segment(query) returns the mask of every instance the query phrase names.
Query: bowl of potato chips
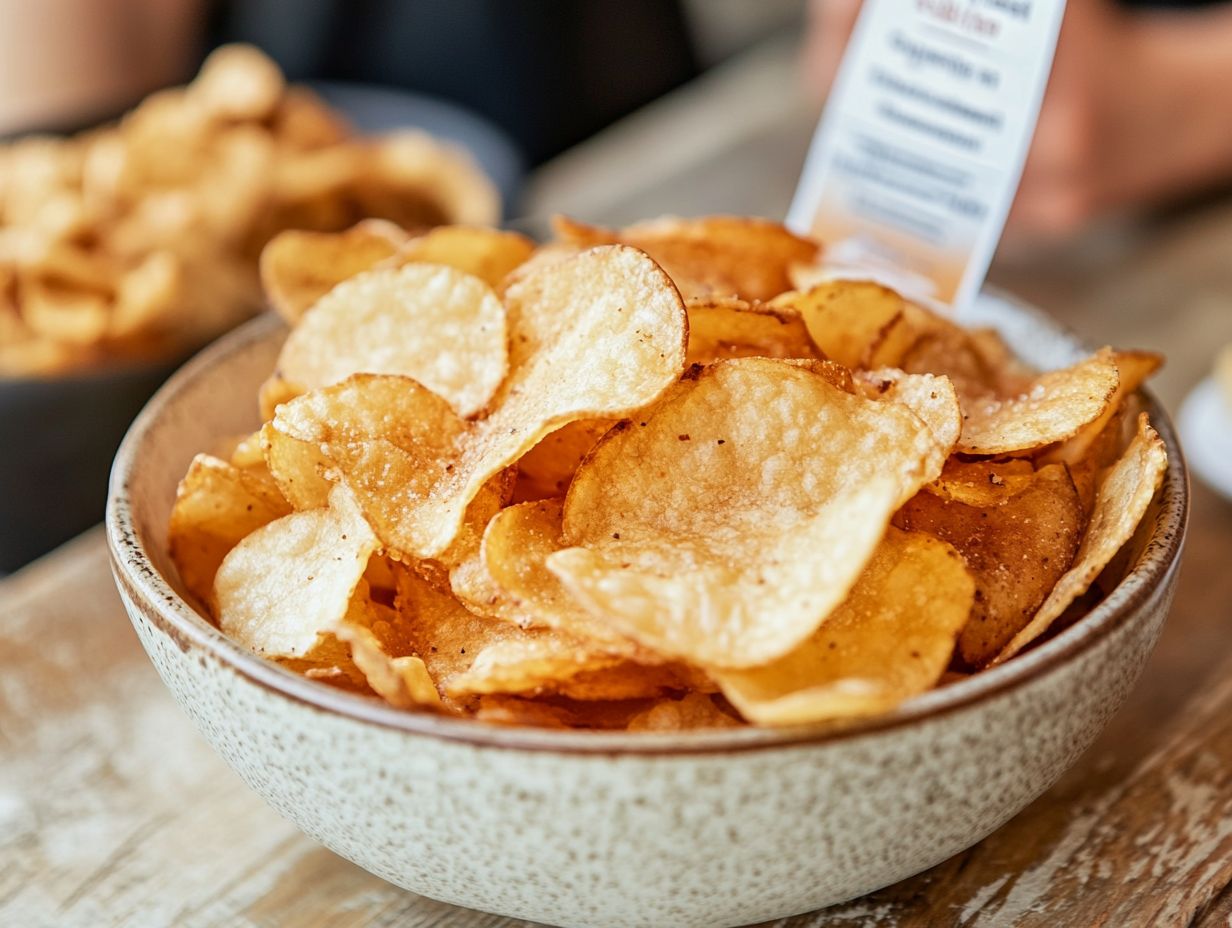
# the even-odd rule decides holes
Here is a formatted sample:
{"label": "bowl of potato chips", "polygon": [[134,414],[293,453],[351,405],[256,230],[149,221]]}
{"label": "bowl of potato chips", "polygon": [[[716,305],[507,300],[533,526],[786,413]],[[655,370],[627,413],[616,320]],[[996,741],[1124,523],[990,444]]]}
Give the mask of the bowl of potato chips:
{"label": "bowl of potato chips", "polygon": [[562,219],[551,243],[470,225],[412,234],[371,222],[340,233],[283,232],[263,250],[261,279],[279,315],[250,322],[197,357],[165,386],[133,424],[114,466],[106,526],[119,590],[142,642],[166,683],[199,729],[255,790],[325,846],[391,882],[436,899],[556,925],[738,925],[792,915],[854,897],[926,869],[978,841],[1044,791],[1093,740],[1129,692],[1162,626],[1175,584],[1187,514],[1187,476],[1170,422],[1141,384],[1161,361],[1149,352],[1088,348],[1038,311],[991,293],[955,321],[873,283],[828,279],[817,245],[765,220],[715,217],[604,229]]}
{"label": "bowl of potato chips", "polygon": [[[1,449],[0,570],[9,569],[97,521],[101,517],[107,469],[127,425],[160,382],[200,346],[263,308],[256,263],[263,243],[285,228],[341,230],[365,218],[382,218],[415,228],[447,222],[495,222],[500,216],[500,194],[467,153],[416,129],[359,136],[340,112],[305,87],[288,85],[274,63],[250,46],[227,46],[213,52],[191,84],[154,93],[116,123],[68,137],[30,136],[0,146],[0,433],[28,436]],[[53,513],[35,509],[35,500],[68,487]],[[361,89],[343,100],[367,100],[375,91]]]}

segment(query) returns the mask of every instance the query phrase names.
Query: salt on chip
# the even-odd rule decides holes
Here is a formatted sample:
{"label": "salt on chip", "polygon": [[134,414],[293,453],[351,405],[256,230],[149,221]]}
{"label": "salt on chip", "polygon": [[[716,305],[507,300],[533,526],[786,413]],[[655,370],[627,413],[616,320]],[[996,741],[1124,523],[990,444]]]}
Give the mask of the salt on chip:
{"label": "salt on chip", "polygon": [[750,669],[714,673],[722,692],[750,722],[767,725],[798,724],[883,713],[936,684],[948,665],[956,637],[972,605],[975,587],[959,554],[948,545],[927,535],[890,530],[846,599],[806,641],[776,661]]}
{"label": "salt on chip", "polygon": [[449,266],[480,279],[496,289],[509,273],[526,261],[535,250],[534,242],[524,236],[514,232],[477,226],[452,225],[437,227],[412,239],[400,248],[394,262],[398,265],[409,263],[425,263]]}
{"label": "salt on chip", "polygon": [[1116,395],[1119,377],[1114,354],[1107,348],[1068,368],[1044,373],[1038,377],[1019,395],[1005,399],[991,398],[964,407],[964,426],[957,450],[965,453],[986,455],[1020,453],[1070,438],[1105,412]]}
{"label": "salt on chip", "polygon": [[169,525],[169,548],[171,557],[187,589],[203,604],[211,605],[214,577],[227,553],[254,531],[287,514],[290,509],[277,492],[271,493],[261,484],[255,484],[237,467],[209,455],[197,454],[178,487]]}
{"label": "salt on chip", "polygon": [[[551,432],[575,420],[623,416],[653,401],[676,381],[683,367],[687,325],[682,303],[662,271],[646,256],[628,247],[595,248],[521,281],[508,290],[511,374],[501,385],[486,418],[470,423],[449,415],[447,405],[428,390],[406,379],[403,399],[389,410],[381,438],[348,441],[345,409],[303,424],[298,437],[322,443],[322,452],[361,499],[385,546],[416,558],[435,558],[448,549],[460,532],[467,507],[488,480],[511,465]],[[331,430],[345,437],[331,441]]]}
{"label": "salt on chip", "polygon": [[1072,566],[1057,582],[1046,599],[1032,618],[996,656],[994,663],[1004,662],[1044,633],[1075,599],[1084,594],[1125,543],[1132,538],[1167,470],[1167,454],[1164,444],[1144,413],[1139,416],[1137,433],[1119,460],[1105,473],[1099,486],[1093,511]]}
{"label": "salt on chip", "polygon": [[683,382],[651,412],[610,432],[578,470],[565,503],[563,538],[571,546],[548,557],[547,566],[585,607],[649,649],[707,667],[749,667],[781,657],[809,636],[846,595],[879,542],[894,510],[940,471],[937,440],[922,420],[902,405],[871,400],[843,391],[803,362],[750,358],[715,363]]}
{"label": "salt on chip", "polygon": [[802,358],[822,358],[812,341],[799,313],[791,307],[777,307],[766,304],[752,304],[729,297],[688,300],[689,338],[687,358],[688,363],[709,363],[716,360],[743,357]]}
{"label": "salt on chip", "polygon": [[690,219],[663,217],[615,230],[601,229],[558,216],[552,221],[557,235],[567,243],[585,246],[614,243],[629,245],[645,251],[666,271],[684,297],[732,296],[744,300],[769,300],[790,288],[789,268],[794,264],[813,260],[819,251],[816,243],[796,235],[777,222],[747,217],[713,216]]}
{"label": "salt on chip", "polygon": [[394,255],[407,237],[400,228],[382,220],[365,220],[345,231],[334,233],[303,230],[290,230],[279,233],[264,246],[260,258],[260,277],[265,294],[277,312],[289,323],[295,324],[310,307],[339,283],[371,268]]}
{"label": "salt on chip", "polygon": [[1007,483],[987,489],[988,496],[998,492],[1002,498],[981,507],[923,492],[907,503],[895,517],[895,524],[906,529],[926,532],[948,542],[962,554],[975,580],[978,597],[959,639],[959,652],[967,666],[980,667],[988,663],[1029,621],[1074,558],[1082,531],[1083,511],[1076,489],[1064,465],[1049,465],[1032,474],[1025,490]]}
{"label": "salt on chip", "polygon": [[355,373],[394,374],[411,377],[449,402],[460,417],[471,417],[486,406],[508,371],[506,311],[490,288],[477,278],[445,266],[414,264],[401,267],[368,271],[341,282],[315,304],[286,339],[277,362],[277,377],[303,392],[338,382]]}
{"label": "salt on chip", "polygon": [[292,513],[254,531],[228,553],[215,575],[214,592],[220,628],[231,638],[254,652],[270,657],[300,657],[310,652],[320,636],[331,633],[347,612],[352,595],[363,576],[370,555],[377,549],[377,540],[347,488],[334,487],[325,508]]}

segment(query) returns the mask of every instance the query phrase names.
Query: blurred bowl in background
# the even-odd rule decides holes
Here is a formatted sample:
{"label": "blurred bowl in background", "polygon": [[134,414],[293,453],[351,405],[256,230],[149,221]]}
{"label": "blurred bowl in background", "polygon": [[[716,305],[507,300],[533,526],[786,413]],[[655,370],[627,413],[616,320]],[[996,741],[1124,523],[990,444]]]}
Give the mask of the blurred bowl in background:
{"label": "blurred bowl in background", "polygon": [[[66,375],[40,378],[0,378],[0,575],[8,573],[102,520],[108,475],[113,457],[128,426],[149,397],[198,346],[157,362],[117,361]],[[521,158],[512,142],[497,128],[479,116],[443,100],[376,86],[319,83],[310,85],[365,135],[400,129],[416,128],[467,149],[498,187],[506,210],[517,195],[523,172]]]}

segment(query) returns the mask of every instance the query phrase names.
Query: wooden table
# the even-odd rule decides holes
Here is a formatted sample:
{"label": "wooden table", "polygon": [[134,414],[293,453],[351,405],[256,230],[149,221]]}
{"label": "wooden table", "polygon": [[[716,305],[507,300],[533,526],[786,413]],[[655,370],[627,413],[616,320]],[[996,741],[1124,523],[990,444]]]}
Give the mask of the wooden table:
{"label": "wooden table", "polygon": [[[396,889],[315,845],[248,791],[183,718],[142,653],[111,584],[101,535],[96,529],[0,585],[0,925],[42,926],[512,926],[518,923],[429,901]],[[790,920],[786,926],[1201,926],[1232,924],[1232,506],[1195,483],[1191,532],[1176,604],[1159,646],[1129,704],[1071,773],[1027,810],[975,848],[911,880],[834,909]],[[764,47],[551,164],[537,177],[530,202],[612,221],[670,211],[726,210],[781,214],[793,185],[814,114],[791,94],[790,46],[780,42]],[[1170,407],[1206,372],[1217,346],[1232,339],[1232,202],[1187,211],[1133,232],[1106,233],[1059,253],[999,264],[993,279],[1048,307],[1095,341],[1162,349],[1170,358],[1157,390]]]}

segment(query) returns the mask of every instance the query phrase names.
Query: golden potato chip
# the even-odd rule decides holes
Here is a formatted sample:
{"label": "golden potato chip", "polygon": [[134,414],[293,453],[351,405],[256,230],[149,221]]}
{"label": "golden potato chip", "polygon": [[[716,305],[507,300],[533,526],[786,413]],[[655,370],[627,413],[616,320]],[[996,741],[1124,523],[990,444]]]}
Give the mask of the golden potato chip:
{"label": "golden potato chip", "polygon": [[[653,401],[676,380],[683,366],[687,322],[678,296],[658,267],[637,250],[616,246],[591,250],[511,287],[506,295],[511,333],[511,373],[499,389],[488,417],[472,423],[451,416],[448,406],[432,392],[405,378],[396,383],[376,383],[374,378],[351,378],[354,405],[383,411],[385,418],[381,438],[358,441],[338,437],[358,432],[348,424],[347,402],[322,411],[316,401],[302,405],[300,420],[288,434],[316,443],[356,493],[386,547],[415,558],[434,558],[447,550],[459,533],[466,509],[485,482],[512,464],[549,433],[577,419],[622,416]],[[390,391],[403,393],[395,404],[371,403],[357,395],[365,390]],[[275,419],[275,427],[290,415],[285,404]]]}
{"label": "golden potato chip", "polygon": [[[1149,352],[1111,350],[1112,358],[1118,373],[1118,382],[1114,393],[1103,412],[1094,420],[1083,426],[1075,435],[1041,456],[1040,460],[1046,463],[1066,463],[1072,468],[1080,464],[1096,444],[1100,436],[1121,408],[1124,401],[1140,387],[1163,363],[1161,355]],[[1115,455],[1107,460],[1097,461],[1097,467],[1101,468],[1115,461]],[[1120,446],[1119,442],[1115,450],[1119,452]]]}
{"label": "golden potato chip", "polygon": [[811,340],[801,317],[794,308],[759,304],[753,305],[741,300],[712,298],[701,300],[690,300],[687,305],[689,329],[688,363],[708,363],[721,359],[756,356],[778,358],[822,358]]}
{"label": "golden potato chip", "polygon": [[[449,678],[446,687],[451,697],[460,698],[473,695],[552,693],[577,698],[611,699],[640,698],[657,695],[677,681],[660,670],[649,670],[579,642],[571,643],[554,635],[541,633],[531,637],[524,636],[496,641],[480,650],[468,669]],[[619,667],[624,673],[612,673]]]}
{"label": "golden potato chip", "polygon": [[976,590],[959,554],[952,547],[930,536],[890,529],[847,597],[810,637],[788,654],[763,666],[714,673],[722,692],[748,720],[765,725],[799,724],[882,713],[935,685],[947,667],[958,632],[966,622]]}
{"label": "golden potato chip", "polygon": [[304,391],[338,382],[355,373],[394,374],[412,377],[451,404],[460,417],[470,417],[485,407],[508,371],[506,311],[489,287],[477,278],[441,265],[409,265],[399,268],[368,271],[340,283],[315,304],[285,341],[277,363],[278,376]]}
{"label": "golden potato chip", "polygon": [[657,652],[705,666],[748,667],[781,657],[808,636],[846,595],[881,538],[894,510],[940,472],[935,436],[919,418],[903,406],[846,393],[801,362],[750,358],[714,363],[682,383],[649,414],[613,429],[580,466],[566,500],[563,537],[573,547],[551,554],[546,563],[577,601],[624,633]]}
{"label": "golden potato chip", "polygon": [[518,474],[512,502],[525,502],[563,496],[581,460],[615,422],[611,419],[583,419],[571,422],[545,436],[518,460]]}
{"label": "golden potato chip", "polygon": [[412,239],[400,248],[395,263],[400,265],[412,262],[445,265],[479,278],[493,288],[497,288],[511,271],[524,263],[535,250],[534,242],[518,233],[477,226],[440,226]]}
{"label": "golden potato chip", "polygon": [[255,47],[239,44],[220,46],[207,57],[197,77],[188,88],[188,99],[199,106],[214,118],[229,120],[263,120],[271,116],[281,100],[284,90],[283,76],[276,65]]}
{"label": "golden potato chip", "polygon": [[113,310],[107,322],[107,336],[114,339],[131,337],[161,325],[170,325],[169,317],[176,309],[182,286],[182,270],[179,258],[171,251],[156,251],[151,253],[136,267],[124,274],[119,281]]}
{"label": "golden potato chip", "polygon": [[395,707],[404,709],[441,707],[441,698],[423,660],[411,654],[395,654],[398,648],[383,640],[380,631],[381,620],[374,607],[357,596],[358,602],[335,628],[333,634],[349,648],[350,657],[373,691]]}
{"label": "golden potato chip", "polygon": [[546,564],[547,558],[562,547],[562,502],[558,498],[514,505],[502,510],[491,519],[483,536],[482,556],[491,591],[496,601],[519,615],[528,617],[530,624],[549,627],[600,644],[612,654],[637,657],[644,663],[661,663],[600,617],[594,616],[573,599]]}
{"label": "golden potato chip", "polygon": [[721,710],[710,695],[692,692],[678,699],[667,698],[659,700],[651,707],[639,713],[629,720],[627,730],[631,732],[675,732],[698,729],[738,727],[739,720]]}
{"label": "golden potato chip", "polygon": [[[870,366],[874,351],[903,312],[904,300],[896,292],[877,284],[864,281],[835,280],[823,283],[804,292],[788,291],[775,298],[771,305],[795,308],[801,315],[810,337],[826,357],[852,369]],[[897,358],[881,359],[878,366],[896,364]]]}
{"label": "golden potato chip", "polygon": [[1025,490],[1006,483],[995,488],[1003,498],[985,507],[971,506],[924,491],[907,503],[895,517],[895,524],[905,529],[926,532],[947,542],[962,554],[976,583],[977,594],[971,617],[959,636],[959,652],[966,665],[980,668],[993,658],[1031,619],[1056,582],[1070,567],[1082,533],[1083,513],[1076,489],[1063,465],[1048,465],[1034,474]]}
{"label": "golden potato chip", "polygon": [[1069,368],[1044,373],[1035,379],[1023,393],[1007,399],[991,399],[964,406],[964,426],[957,450],[970,454],[1004,454],[1028,451],[1069,438],[1105,412],[1114,397],[1119,378],[1113,353],[1107,348]]}
{"label": "golden potato chip", "polygon": [[363,576],[370,555],[376,550],[377,540],[347,488],[336,487],[331,491],[328,507],[289,514],[253,531],[226,555],[214,579],[214,594],[220,627],[231,639],[265,656],[300,657],[310,652],[321,634],[332,633],[346,614],[353,594]]}
{"label": "golden potato chip", "polygon": [[953,458],[947,461],[940,477],[926,486],[925,490],[942,499],[978,508],[990,508],[1001,505],[1032,485],[1035,479],[1035,468],[1029,460],[1016,459],[1000,462],[982,460],[969,462]]}
{"label": "golden potato chip", "polygon": [[667,217],[639,223],[617,231],[597,228],[558,215],[552,220],[557,236],[567,243],[584,246],[621,243],[643,250],[663,268],[685,298],[720,296],[732,296],[743,300],[766,301],[791,288],[788,270],[793,263],[812,261],[818,252],[817,244],[796,235],[780,224],[769,220],[730,216],[713,216],[691,219]]}
{"label": "golden potato chip", "polygon": [[375,184],[376,201],[370,204],[373,209],[370,215],[393,219],[408,228],[418,223],[403,221],[396,215],[386,215],[377,211],[409,192],[428,195],[443,218],[431,224],[449,221],[466,225],[491,225],[500,221],[500,193],[466,149],[443,142],[421,131],[402,130],[384,136],[371,146],[364,176]]}
{"label": "golden potato chip", "polygon": [[1099,486],[1093,512],[1072,565],[1060,578],[1034,616],[996,656],[994,663],[1001,663],[1017,653],[1045,632],[1073,601],[1086,592],[1120,549],[1134,534],[1167,470],[1167,453],[1163,443],[1143,412],[1138,419],[1138,431],[1118,462],[1106,472]]}
{"label": "golden potato chip", "polygon": [[109,315],[107,298],[98,292],[76,288],[51,281],[26,277],[21,281],[20,290],[24,323],[35,333],[50,339],[77,345],[97,343],[106,333]]}
{"label": "golden potato chip", "polygon": [[925,465],[931,471],[940,473],[948,457],[958,441],[963,424],[958,395],[948,377],[928,374],[908,374],[892,369],[879,369],[868,372],[861,372],[858,379],[861,384],[868,387],[871,396],[884,402],[893,402],[906,407],[928,427],[937,443]]}
{"label": "golden potato chip", "polygon": [[268,242],[261,252],[259,267],[261,282],[267,298],[279,314],[290,323],[295,324],[310,307],[339,283],[371,268],[393,255],[408,238],[400,228],[382,220],[367,220],[339,233],[292,230],[281,232]]}
{"label": "golden potato chip", "polygon": [[212,608],[214,577],[226,554],[253,531],[287,514],[290,510],[279,494],[268,492],[262,483],[255,483],[242,471],[226,462],[205,454],[198,454],[194,458],[187,473],[178,486],[168,533],[170,555],[186,588],[203,604]]}
{"label": "golden potato chip", "polygon": [[475,718],[486,723],[517,726],[562,729],[623,730],[634,717],[650,708],[653,704],[651,700],[578,701],[556,696],[536,699],[505,695],[479,696],[474,714]]}
{"label": "golden potato chip", "polygon": [[586,247],[572,245],[561,242],[553,242],[537,247],[534,251],[524,262],[511,270],[495,289],[502,295],[512,285],[551,266],[558,264],[587,250]]}

